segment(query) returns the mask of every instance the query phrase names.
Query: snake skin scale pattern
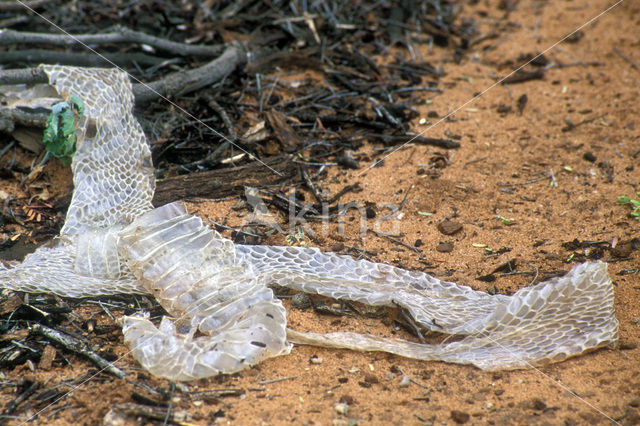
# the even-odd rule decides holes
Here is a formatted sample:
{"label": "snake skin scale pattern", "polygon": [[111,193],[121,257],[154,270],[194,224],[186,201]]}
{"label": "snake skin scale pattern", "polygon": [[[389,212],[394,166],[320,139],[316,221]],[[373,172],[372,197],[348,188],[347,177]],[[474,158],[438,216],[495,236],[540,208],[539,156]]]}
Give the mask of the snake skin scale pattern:
{"label": "snake skin scale pattern", "polygon": [[[142,313],[122,318],[124,339],[141,365],[156,376],[183,381],[239,371],[264,359],[288,353],[293,343],[371,351],[384,351],[411,358],[471,364],[483,369],[514,369],[558,361],[618,341],[618,325],[613,306],[613,287],[604,262],[578,264],[566,275],[519,290],[511,296],[491,295],[416,272],[321,251],[315,248],[235,245],[204,225],[200,218],[188,214],[183,203],[172,203],[154,210],[151,203],[155,184],[148,142],[133,114],[133,95],[127,74],[118,70],[40,65],[63,100],[76,93],[85,102],[85,114],[78,127],[77,150],[72,162],[75,191],[60,236],[48,247],[42,247],[10,269],[0,264],[0,287],[27,292],[47,292],[66,297],[87,297],[122,293],[152,294],[169,315],[157,327]],[[275,284],[306,292],[373,305],[403,307],[419,325],[437,332],[462,336],[460,340],[439,344],[425,344],[347,332],[320,334],[295,331],[286,328],[286,311],[268,285]]]}

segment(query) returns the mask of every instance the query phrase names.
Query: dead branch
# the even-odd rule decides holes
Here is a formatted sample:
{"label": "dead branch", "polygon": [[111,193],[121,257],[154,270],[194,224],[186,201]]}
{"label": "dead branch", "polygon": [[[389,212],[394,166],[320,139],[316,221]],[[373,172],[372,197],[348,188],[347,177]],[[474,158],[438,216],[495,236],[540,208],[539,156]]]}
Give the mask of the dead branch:
{"label": "dead branch", "polygon": [[0,85],[32,84],[39,84],[48,83],[48,79],[44,71],[38,68],[27,68],[23,69],[18,69],[0,70]]}
{"label": "dead branch", "polygon": [[0,132],[11,133],[15,130],[15,124],[30,127],[35,127],[42,128],[46,127],[46,122],[48,115],[47,113],[25,111],[20,109],[4,108],[0,108]]}
{"label": "dead branch", "polygon": [[257,187],[274,184],[293,177],[297,170],[292,161],[292,157],[287,155],[268,159],[264,163],[281,174],[282,176],[276,174],[259,162],[255,162],[242,166],[225,169],[207,171],[163,179],[158,181],[153,201],[154,206],[160,206],[173,201],[194,197],[215,198],[241,194],[245,186],[253,186]]}
{"label": "dead branch", "polygon": [[0,30],[0,45],[18,44],[51,45],[69,47],[82,47],[78,45],[95,45],[113,43],[134,43],[145,44],[170,53],[174,55],[185,56],[201,56],[210,57],[219,55],[223,49],[224,45],[192,45],[173,41],[150,35],[120,26],[115,26],[111,32],[98,34],[78,34],[74,35],[60,34],[51,34],[28,32],[22,32],[8,29]]}
{"label": "dead branch", "polygon": [[30,63],[35,64],[45,63],[89,67],[110,67],[114,64],[121,66],[132,66],[134,63],[141,66],[155,66],[167,60],[142,53],[106,53],[99,55],[89,55],[82,53],[59,51],[40,49],[26,49],[28,50],[0,52],[0,64]]}
{"label": "dead branch", "polygon": [[179,95],[196,91],[224,78],[239,66],[245,63],[247,59],[247,50],[246,46],[240,43],[233,43],[227,47],[221,55],[212,61],[200,67],[186,71],[178,72],[170,74],[160,80],[147,84],[135,84],[133,88],[136,103],[138,104],[147,102],[155,99],[160,96],[165,97]]}
{"label": "dead branch", "polygon": [[632,66],[636,71],[640,73],[640,67],[635,63],[627,56],[621,52],[618,48],[614,46],[613,49],[615,53]]}
{"label": "dead branch", "polygon": [[57,330],[39,324],[35,324],[31,327],[33,331],[51,340],[60,344],[66,349],[84,356],[90,360],[99,368],[119,378],[127,377],[125,373],[114,365],[100,356],[96,352],[92,350],[89,344],[72,337]]}

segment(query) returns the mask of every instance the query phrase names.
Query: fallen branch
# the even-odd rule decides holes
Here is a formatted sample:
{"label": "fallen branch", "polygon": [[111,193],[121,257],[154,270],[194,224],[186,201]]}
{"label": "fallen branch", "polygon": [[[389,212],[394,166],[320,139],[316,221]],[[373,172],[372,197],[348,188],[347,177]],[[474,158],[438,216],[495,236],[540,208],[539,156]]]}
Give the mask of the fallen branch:
{"label": "fallen branch", "polygon": [[[265,160],[261,163],[257,162],[235,167],[205,171],[167,178],[156,181],[156,191],[152,202],[154,206],[158,207],[174,201],[192,198],[221,198],[229,196],[237,196],[243,194],[245,186],[259,187],[277,184],[293,178],[296,174],[297,169],[291,156],[287,156],[273,157]],[[55,201],[54,209],[62,211],[66,211],[71,201],[72,194],[68,193]],[[275,174],[272,169],[277,171],[280,175]],[[265,163],[269,168],[265,167]]]}
{"label": "fallen branch", "polygon": [[210,57],[219,55],[223,49],[223,45],[208,46],[204,45],[192,45],[168,40],[119,26],[115,26],[111,32],[98,34],[52,34],[28,32],[22,32],[8,29],[0,30],[0,45],[20,44],[47,45],[70,47],[81,47],[78,45],[91,45],[121,43],[136,43],[148,45],[175,55],[184,56],[201,56]]}
{"label": "fallen branch", "polygon": [[33,324],[32,330],[52,341],[59,343],[66,349],[84,356],[93,362],[101,371],[105,371],[119,378],[125,378],[127,374],[105,359],[92,350],[89,344],[54,329],[38,324]]}
{"label": "fallen branch", "polygon": [[104,53],[100,55],[87,55],[87,53],[58,51],[41,49],[30,49],[26,50],[0,52],[0,64],[30,63],[35,64],[45,63],[89,67],[110,67],[114,64],[121,66],[132,66],[134,63],[141,66],[155,66],[160,64],[168,59],[153,56],[142,53]]}
{"label": "fallen branch", "polygon": [[144,103],[155,99],[160,96],[165,97],[179,95],[196,91],[224,78],[239,66],[244,64],[247,59],[247,50],[246,46],[240,43],[233,43],[227,47],[223,53],[216,59],[200,67],[193,69],[170,74],[160,80],[147,84],[135,84],[133,88],[136,104]]}
{"label": "fallen branch", "polygon": [[28,127],[45,128],[48,115],[48,113],[40,112],[31,112],[16,108],[0,108],[0,132],[11,133],[15,130],[15,126],[16,124]]}
{"label": "fallen branch", "polygon": [[31,85],[36,84],[44,84],[48,83],[48,79],[44,71],[38,68],[26,68],[24,69],[18,69],[0,70],[0,85],[6,85],[27,84]]}
{"label": "fallen branch", "polygon": [[[268,159],[263,162],[272,169],[265,167],[262,163],[256,162],[237,167],[217,170],[206,171],[168,178],[157,181],[157,186],[153,201],[154,206],[160,206],[173,201],[194,197],[217,198],[244,193],[244,186],[253,186],[257,187],[274,184],[290,179],[297,173],[297,169],[292,162],[292,157],[287,155]],[[282,175],[274,174],[271,169],[275,170]]]}

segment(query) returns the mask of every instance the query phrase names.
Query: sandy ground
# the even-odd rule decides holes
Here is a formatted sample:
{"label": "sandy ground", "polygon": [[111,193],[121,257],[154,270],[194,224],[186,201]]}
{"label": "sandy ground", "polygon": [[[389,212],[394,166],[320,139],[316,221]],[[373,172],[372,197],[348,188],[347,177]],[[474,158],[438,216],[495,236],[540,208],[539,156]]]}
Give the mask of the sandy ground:
{"label": "sandy ground", "polygon": [[[628,0],[584,28],[581,35],[545,54],[551,62],[574,65],[550,68],[543,79],[507,86],[493,84],[523,61],[516,60],[521,54],[542,52],[613,4],[604,0],[554,2],[520,1],[505,21],[495,1],[481,1],[464,10],[480,21],[483,34],[500,25],[497,37],[481,41],[460,64],[447,63],[443,96],[429,95],[412,127],[430,137],[459,136],[462,147],[449,151],[410,144],[386,158],[380,166],[365,170],[375,157],[373,145],[353,154],[360,160],[360,170],[331,169],[321,186],[333,195],[345,185],[359,181],[363,192],[346,195],[343,201],[375,202],[376,218],[364,220],[369,228],[379,225],[381,231],[402,233],[402,241],[417,246],[419,253],[372,234],[359,235],[360,216],[353,212],[341,232],[336,225],[308,224],[315,238],[308,243],[319,248],[357,255],[349,246],[364,249],[366,258],[428,273],[482,290],[508,294],[532,282],[532,275],[500,276],[491,284],[476,279],[514,258],[519,271],[538,271],[539,276],[569,268],[585,255],[584,249],[569,250],[561,245],[572,240],[603,240],[621,250],[602,252],[615,286],[615,306],[620,325],[620,347],[604,349],[539,369],[487,373],[473,367],[411,360],[380,353],[367,354],[310,347],[295,347],[290,355],[273,359],[238,374],[188,384],[191,392],[231,388],[244,390],[242,396],[192,399],[178,389],[173,393],[172,408],[188,412],[193,424],[449,424],[466,421],[470,424],[640,424],[640,288],[638,251],[621,244],[637,236],[640,223],[628,215],[630,208],[616,204],[617,195],[634,196],[640,182],[640,126],[639,115],[640,70],[624,60],[620,53],[640,65],[640,6]],[[157,397],[124,381],[101,375],[83,383],[50,409],[44,403],[29,409],[39,423],[99,423],[115,403],[132,402],[131,392]],[[289,325],[298,330],[330,331],[343,330],[412,338],[385,316],[381,318],[327,316],[308,310],[289,309]],[[69,377],[80,378],[92,365],[72,355],[73,366],[31,371],[25,366],[2,372],[7,380],[26,375],[55,383]],[[205,218],[235,226],[246,220],[246,212],[231,209],[238,200],[190,203],[189,209]],[[166,381],[147,376],[128,355],[116,364],[156,388],[171,388]],[[464,230],[452,236],[442,235],[436,224],[455,213]],[[101,338],[119,355],[127,353],[118,330]],[[378,218],[388,212],[385,203],[399,204],[407,197],[397,219],[380,224]],[[443,59],[442,52],[420,45],[422,56],[436,64]],[[266,244],[286,245],[285,235],[275,233]],[[445,167],[431,169],[433,156],[446,157]],[[0,395],[5,402],[16,396],[7,387]],[[518,99],[525,94],[529,100],[519,115]],[[441,242],[453,244],[449,253],[436,249]],[[99,324],[114,324],[104,315],[95,314]],[[413,380],[407,387],[401,383],[405,373]],[[466,103],[476,94],[487,90],[478,100]],[[429,127],[453,110],[452,117]],[[128,419],[129,424],[151,422]],[[568,130],[566,120],[578,125]]]}

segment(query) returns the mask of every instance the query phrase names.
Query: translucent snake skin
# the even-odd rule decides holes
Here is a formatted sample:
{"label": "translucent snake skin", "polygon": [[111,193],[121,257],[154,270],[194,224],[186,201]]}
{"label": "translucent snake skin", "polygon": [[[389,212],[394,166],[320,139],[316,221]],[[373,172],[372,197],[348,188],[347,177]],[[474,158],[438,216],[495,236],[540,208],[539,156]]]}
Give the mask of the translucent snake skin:
{"label": "translucent snake skin", "polygon": [[[148,142],[132,113],[133,97],[128,76],[122,71],[55,66],[41,66],[63,100],[76,93],[85,103],[85,117],[78,127],[78,148],[72,163],[75,189],[62,232],[51,247],[43,247],[25,258],[24,262],[9,269],[0,265],[0,287],[29,292],[49,292],[70,298],[123,293],[151,293],[172,318],[164,317],[158,328],[142,314],[122,318],[124,338],[141,365],[155,375],[174,380],[189,380],[238,371],[266,358],[290,352],[291,342],[368,351],[384,351],[412,358],[471,364],[483,369],[512,369],[558,361],[618,341],[618,325],[613,308],[613,287],[604,262],[584,263],[574,268],[566,275],[520,290],[511,296],[491,295],[416,272],[321,251],[313,248],[235,245],[204,225],[198,217],[188,214],[184,205],[176,202],[153,210],[151,203],[155,185]],[[459,341],[439,344],[424,344],[345,332],[321,334],[299,332],[286,329],[286,311],[268,286],[274,283],[307,292],[374,305],[403,307],[419,325],[434,331],[463,336]]]}

